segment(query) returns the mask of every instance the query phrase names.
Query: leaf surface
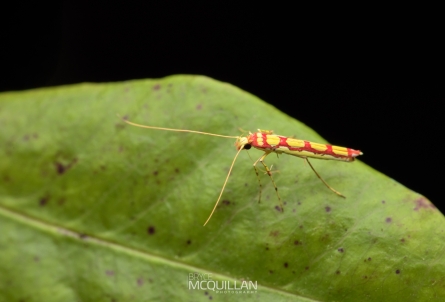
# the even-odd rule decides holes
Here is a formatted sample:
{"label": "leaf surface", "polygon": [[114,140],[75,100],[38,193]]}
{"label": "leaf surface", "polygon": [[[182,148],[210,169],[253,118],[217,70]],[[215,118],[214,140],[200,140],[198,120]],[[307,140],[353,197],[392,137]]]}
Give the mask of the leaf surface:
{"label": "leaf surface", "polygon": [[[137,123],[155,126],[202,131],[227,135],[241,135],[240,130],[272,129],[276,133],[322,143],[326,141],[311,129],[251,95],[231,85],[200,76],[173,76],[161,79],[102,84],[83,84],[0,94],[0,229],[0,301],[107,301],[200,300],[323,301],[440,301],[445,297],[444,217],[427,199],[358,161],[352,163],[312,160],[312,164],[328,183],[348,197],[343,200],[328,190],[301,159],[285,155],[266,157],[284,204],[284,212],[276,210],[279,203],[269,176],[260,172],[262,198],[259,204],[259,183],[251,164],[262,154],[258,149],[240,153],[218,208],[207,226],[203,225],[215,203],[235,153],[234,140],[194,134],[142,129],[125,124],[116,114]],[[203,286],[250,286],[251,293],[221,293],[211,289],[189,289],[190,284],[209,276],[213,282],[203,282]]]}

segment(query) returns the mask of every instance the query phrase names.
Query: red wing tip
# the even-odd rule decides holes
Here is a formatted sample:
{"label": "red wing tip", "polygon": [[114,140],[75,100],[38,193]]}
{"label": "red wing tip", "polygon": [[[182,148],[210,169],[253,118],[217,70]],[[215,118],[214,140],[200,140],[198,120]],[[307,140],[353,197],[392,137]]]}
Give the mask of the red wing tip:
{"label": "red wing tip", "polygon": [[364,153],[358,150],[353,150],[352,157],[356,157],[360,155],[364,155],[362,154]]}

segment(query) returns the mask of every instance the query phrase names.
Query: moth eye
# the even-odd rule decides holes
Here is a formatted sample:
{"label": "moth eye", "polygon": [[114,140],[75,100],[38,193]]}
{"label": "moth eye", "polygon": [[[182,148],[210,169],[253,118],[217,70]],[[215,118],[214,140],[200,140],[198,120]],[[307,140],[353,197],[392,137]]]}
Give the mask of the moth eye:
{"label": "moth eye", "polygon": [[243,149],[247,150],[251,149],[251,145],[249,144],[245,144]]}

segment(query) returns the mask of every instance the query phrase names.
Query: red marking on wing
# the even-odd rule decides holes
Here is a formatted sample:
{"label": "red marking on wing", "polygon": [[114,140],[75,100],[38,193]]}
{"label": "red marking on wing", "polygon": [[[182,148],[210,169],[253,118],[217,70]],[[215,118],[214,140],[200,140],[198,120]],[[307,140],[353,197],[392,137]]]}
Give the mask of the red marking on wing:
{"label": "red marking on wing", "polygon": [[334,154],[333,150],[332,145],[326,145],[327,149],[325,152],[329,154]]}
{"label": "red marking on wing", "polygon": [[280,139],[279,146],[290,148],[289,143],[288,145],[287,140],[288,138],[283,136],[279,136]]}
{"label": "red marking on wing", "polygon": [[362,154],[361,151],[348,148],[347,147],[348,151],[348,155],[352,157],[356,157]]}
{"label": "red marking on wing", "polygon": [[261,147],[266,148],[273,148],[269,143],[268,145],[267,138],[267,134],[263,133],[262,134],[263,142],[263,146]]}

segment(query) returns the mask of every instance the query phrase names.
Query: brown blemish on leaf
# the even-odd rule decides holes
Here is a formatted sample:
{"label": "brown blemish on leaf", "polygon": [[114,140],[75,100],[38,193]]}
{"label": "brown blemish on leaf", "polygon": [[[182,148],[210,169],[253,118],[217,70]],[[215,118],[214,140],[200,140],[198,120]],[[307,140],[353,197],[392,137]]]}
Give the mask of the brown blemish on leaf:
{"label": "brown blemish on leaf", "polygon": [[385,204],[386,203],[385,200],[381,200],[383,201],[380,203]]}
{"label": "brown blemish on leaf", "polygon": [[59,205],[63,205],[65,202],[65,198],[62,197],[58,199],[57,204]]}
{"label": "brown blemish on leaf", "polygon": [[40,260],[41,259],[37,256],[35,256],[34,259],[35,262],[39,262]]}
{"label": "brown blemish on leaf", "polygon": [[80,233],[79,236],[80,239],[84,239],[88,238],[88,235],[84,233]]}
{"label": "brown blemish on leaf", "polygon": [[77,158],[74,158],[71,162],[65,165],[63,163],[59,162],[55,162],[55,167],[58,174],[61,175],[63,174],[75,164],[77,163]]}
{"label": "brown blemish on leaf", "polygon": [[309,270],[309,266],[307,266],[306,265],[305,270]]}
{"label": "brown blemish on leaf", "polygon": [[137,280],[137,284],[138,286],[142,286],[143,284],[143,278],[138,278]]}
{"label": "brown blemish on leaf", "polygon": [[111,270],[108,270],[105,272],[107,276],[114,276],[115,274],[115,272]]}
{"label": "brown blemish on leaf", "polygon": [[331,212],[331,207],[330,206],[326,206],[325,209],[326,212]]}
{"label": "brown blemish on leaf", "polygon": [[276,237],[279,235],[279,231],[271,231],[269,235],[269,236]]}
{"label": "brown blemish on leaf", "polygon": [[288,268],[288,263],[286,261],[284,264],[285,269],[286,268]]}
{"label": "brown blemish on leaf", "polygon": [[403,238],[399,240],[403,243],[405,242],[405,239]]}
{"label": "brown blemish on leaf", "polygon": [[232,203],[228,200],[224,200],[223,199],[222,204],[227,206],[231,204]]}
{"label": "brown blemish on leaf", "polygon": [[158,174],[158,171],[154,171],[153,174],[155,176],[159,175]]}
{"label": "brown blemish on leaf", "polygon": [[156,91],[160,90],[161,86],[160,84],[157,84],[153,86],[153,90]]}
{"label": "brown blemish on leaf", "polygon": [[400,270],[398,268],[395,272],[396,274],[400,274]]}
{"label": "brown blemish on leaf", "polygon": [[174,172],[175,170],[175,173],[179,173],[179,168],[175,168]]}
{"label": "brown blemish on leaf", "polygon": [[273,270],[269,270],[269,273],[272,274],[273,274]]}
{"label": "brown blemish on leaf", "polygon": [[49,196],[46,196],[42,197],[39,201],[39,205],[41,206],[45,206],[48,202],[50,198]]}
{"label": "brown blemish on leaf", "polygon": [[277,210],[279,212],[283,212],[283,211],[282,207],[277,205],[276,207],[275,205],[275,210]]}
{"label": "brown blemish on leaf", "polygon": [[339,275],[340,273],[339,269],[338,271],[337,269],[336,274]]}
{"label": "brown blemish on leaf", "polygon": [[191,240],[189,240],[191,239],[187,240],[186,244],[187,242],[187,245],[189,245],[191,244]]}
{"label": "brown blemish on leaf", "polygon": [[426,199],[422,197],[416,200],[415,201],[415,206],[414,210],[417,211],[418,211],[421,209],[434,209],[435,211],[436,207],[433,204]]}
{"label": "brown blemish on leaf", "polygon": [[147,231],[149,235],[153,235],[155,232],[155,227],[153,226],[149,226],[147,230]]}
{"label": "brown blemish on leaf", "polygon": [[339,251],[337,252],[343,253],[344,251],[344,249],[342,247],[337,249]]}
{"label": "brown blemish on leaf", "polygon": [[367,260],[370,261],[373,259],[370,257],[369,256]]}
{"label": "brown blemish on leaf", "polygon": [[294,243],[294,245],[302,245],[302,242],[298,241],[300,240],[295,240]]}
{"label": "brown blemish on leaf", "polygon": [[392,218],[391,217],[387,217],[385,220],[386,223],[391,223],[392,222]]}
{"label": "brown blemish on leaf", "polygon": [[202,109],[202,105],[200,104],[199,103],[196,107],[197,110],[201,110]]}

